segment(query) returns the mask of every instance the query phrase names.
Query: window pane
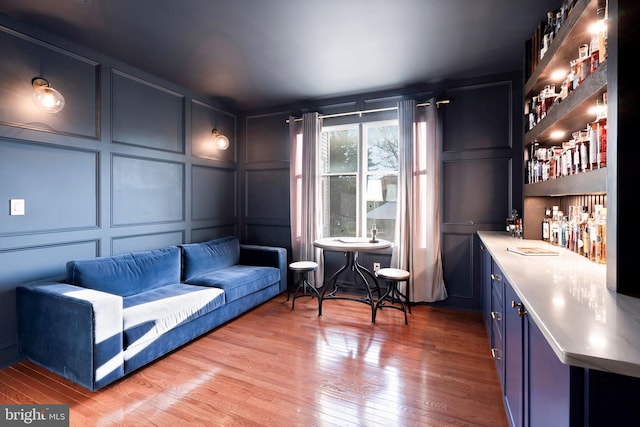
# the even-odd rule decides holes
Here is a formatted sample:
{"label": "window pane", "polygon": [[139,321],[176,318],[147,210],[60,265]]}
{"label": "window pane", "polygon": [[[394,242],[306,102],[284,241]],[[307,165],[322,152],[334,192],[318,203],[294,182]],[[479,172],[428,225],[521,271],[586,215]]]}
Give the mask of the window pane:
{"label": "window pane", "polygon": [[323,228],[323,236],[327,237],[334,236],[357,236],[357,226],[356,177],[352,175],[339,175],[337,176],[323,177],[322,181],[323,193],[323,203],[325,207],[329,206],[328,213],[325,209],[325,220]]}
{"label": "window pane", "polygon": [[321,169],[324,172],[335,173],[356,172],[358,161],[358,131],[356,127],[350,129],[334,130],[326,133],[328,144],[328,153],[323,153]]}
{"label": "window pane", "polygon": [[374,126],[367,128],[368,164],[368,171],[398,171],[398,125],[387,125],[385,126]]}

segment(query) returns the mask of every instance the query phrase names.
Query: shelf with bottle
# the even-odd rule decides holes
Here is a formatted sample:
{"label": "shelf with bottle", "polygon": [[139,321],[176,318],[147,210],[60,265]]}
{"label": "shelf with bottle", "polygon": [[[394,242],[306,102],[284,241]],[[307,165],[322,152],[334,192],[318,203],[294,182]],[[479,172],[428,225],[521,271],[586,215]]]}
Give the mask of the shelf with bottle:
{"label": "shelf with bottle", "polygon": [[[550,45],[544,48],[547,52],[529,80],[525,83],[525,146],[533,143],[544,144],[558,138],[564,138],[557,133],[569,134],[581,128],[588,119],[589,114],[595,103],[607,89],[607,0],[581,0],[572,5],[570,12]],[[560,87],[559,93],[555,86]],[[563,9],[567,8],[564,2]]]}
{"label": "shelf with bottle", "polygon": [[559,210],[559,206],[545,207],[545,212],[542,222],[541,232],[542,240],[556,246],[562,247],[585,257],[594,262],[601,264],[606,264],[607,258],[607,208],[602,205],[596,205],[591,213],[586,206],[569,206],[568,216],[563,211]]}
{"label": "shelf with bottle", "polygon": [[545,145],[553,143],[559,133],[566,135],[576,130],[581,129],[593,118],[594,114],[593,110],[596,106],[597,100],[601,99],[607,90],[607,66],[606,61],[586,78],[583,83],[571,92],[566,98],[549,109],[545,116],[523,135],[525,147],[535,142]]}
{"label": "shelf with bottle", "polygon": [[573,195],[590,194],[607,194],[607,169],[605,167],[585,173],[565,176],[540,182],[528,184],[524,185],[524,197],[557,197]]}
{"label": "shelf with bottle", "polygon": [[[541,144],[536,141],[527,146],[524,153],[525,161],[525,184],[536,184],[549,181],[561,180],[561,184],[539,187],[537,191],[541,192],[541,188],[546,188],[547,194],[577,194],[581,189],[591,193],[606,191],[606,175],[594,175],[593,173],[605,168],[607,164],[607,121],[606,92],[603,92],[601,100],[597,100],[592,112],[595,118],[584,123],[585,117],[581,117],[582,129],[572,132],[568,138],[565,131],[559,131],[558,138],[554,143]],[[588,175],[587,179],[577,178],[572,181],[567,179],[572,176],[581,176]],[[595,177],[602,180],[601,184],[594,181]]]}
{"label": "shelf with bottle", "polygon": [[[525,95],[531,95],[540,92],[549,82],[554,80],[554,73],[560,68],[568,69],[570,62],[575,59],[575,55],[581,45],[590,41],[590,29],[597,20],[598,2],[603,0],[576,0],[572,6],[547,49],[542,58],[532,64],[533,70],[526,70],[528,77],[524,89]],[[530,44],[529,49],[535,49],[536,43]],[[526,54],[531,55],[532,51]]]}

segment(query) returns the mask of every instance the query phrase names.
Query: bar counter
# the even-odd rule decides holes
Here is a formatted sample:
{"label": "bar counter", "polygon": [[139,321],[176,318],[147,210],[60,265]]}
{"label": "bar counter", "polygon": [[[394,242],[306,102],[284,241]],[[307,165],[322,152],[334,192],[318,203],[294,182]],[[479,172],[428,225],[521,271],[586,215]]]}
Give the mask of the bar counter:
{"label": "bar counter", "polygon": [[[636,377],[640,377],[640,299],[616,293],[606,287],[606,266],[591,261],[567,249],[554,246],[544,241],[512,238],[507,232],[479,231],[478,235],[523,304],[529,316],[539,328],[561,362],[565,364]],[[557,250],[560,255],[527,256],[508,251],[509,247],[531,247]],[[512,301],[505,301],[506,306],[510,305]]]}

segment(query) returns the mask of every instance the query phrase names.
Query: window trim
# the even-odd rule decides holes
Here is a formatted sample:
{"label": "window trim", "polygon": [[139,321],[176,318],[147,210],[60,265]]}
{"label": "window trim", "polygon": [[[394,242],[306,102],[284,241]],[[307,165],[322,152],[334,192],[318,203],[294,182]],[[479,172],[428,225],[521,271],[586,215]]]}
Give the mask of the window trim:
{"label": "window trim", "polygon": [[[324,195],[324,186],[323,182],[333,176],[354,176],[356,179],[356,237],[366,237],[369,233],[366,215],[367,209],[367,201],[366,199],[368,180],[391,175],[399,176],[400,170],[388,170],[390,169],[370,171],[369,166],[368,138],[370,129],[375,127],[392,126],[399,127],[399,122],[397,118],[391,119],[365,120],[356,121],[349,123],[344,123],[332,125],[323,125],[321,131],[321,136],[327,132],[353,129],[357,129],[358,133],[358,141],[357,145],[358,155],[357,163],[355,172],[328,172],[320,171],[319,175],[320,183],[320,188]],[[321,138],[321,144],[327,144],[328,142],[323,135]],[[325,210],[324,216],[330,216],[330,211]],[[324,235],[325,226],[323,226],[323,237],[339,237]],[[323,199],[323,207],[326,205]],[[325,156],[329,156],[328,152]],[[327,229],[330,230],[331,226]]]}

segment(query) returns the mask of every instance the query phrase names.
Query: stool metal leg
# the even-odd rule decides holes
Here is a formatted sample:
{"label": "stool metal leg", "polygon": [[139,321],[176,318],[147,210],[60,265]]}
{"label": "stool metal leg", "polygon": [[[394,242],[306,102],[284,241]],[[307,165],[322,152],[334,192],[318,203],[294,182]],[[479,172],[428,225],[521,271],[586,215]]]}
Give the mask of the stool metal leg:
{"label": "stool metal leg", "polygon": [[405,281],[406,285],[406,289],[405,293],[403,293],[397,289],[398,282],[396,285],[396,291],[399,299],[403,297],[406,306],[410,314],[412,314],[410,301],[409,298],[410,295],[409,280]]}
{"label": "stool metal leg", "polygon": [[[320,298],[320,294],[316,287],[311,284],[308,279],[308,271],[301,271],[299,280],[293,295],[292,307],[291,310],[294,310],[295,302],[296,299],[303,296],[307,296]],[[298,295],[301,289],[302,287],[302,294]]]}
{"label": "stool metal leg", "polygon": [[[397,280],[387,280],[387,289],[386,291],[375,304],[375,309],[373,322],[375,323],[375,319],[378,309],[381,309],[386,306],[387,307],[396,309],[402,311],[404,315],[405,324],[408,325],[407,309],[403,301],[404,295],[400,293],[397,287]],[[385,300],[389,299],[390,297],[392,305],[385,305]],[[397,297],[400,306],[393,305]]]}

